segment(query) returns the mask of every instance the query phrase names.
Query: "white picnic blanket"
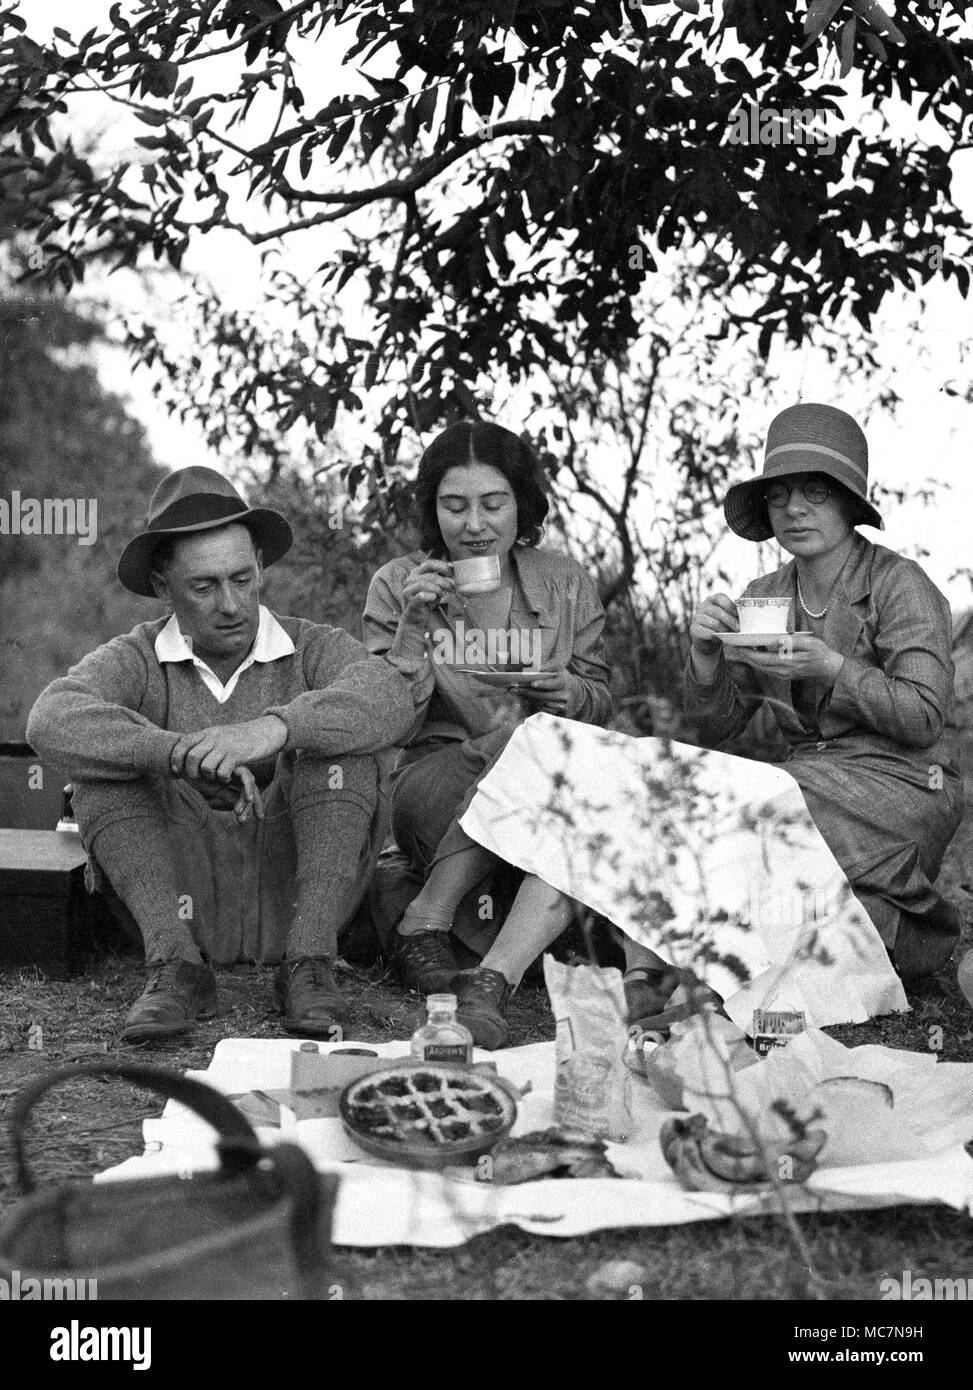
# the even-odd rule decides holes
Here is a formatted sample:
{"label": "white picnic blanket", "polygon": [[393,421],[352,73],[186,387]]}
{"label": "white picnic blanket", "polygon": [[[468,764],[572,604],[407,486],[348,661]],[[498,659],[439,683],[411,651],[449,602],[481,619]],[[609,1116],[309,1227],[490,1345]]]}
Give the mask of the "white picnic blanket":
{"label": "white picnic blanket", "polygon": [[907,1010],[909,1005],[880,937],[809,814],[797,782],[777,766],[654,738],[638,738],[538,713],[519,726],[462,817],[461,826],[479,844],[589,906],[669,962],[689,965],[724,997],[727,1014],[743,1028],[750,1025],[754,1008],[803,1010],[808,1023],[821,1027]]}
{"label": "white picnic blanket", "polygon": [[[281,1129],[258,1129],[267,1145],[284,1138],[301,1144],[321,1171],[338,1171],[342,1177],[334,1220],[334,1241],[340,1245],[368,1247],[401,1244],[436,1247],[454,1246],[507,1222],[531,1233],[566,1237],[609,1228],[667,1225],[773,1211],[772,1198],[684,1192],[662,1158],[656,1137],[666,1114],[648,1083],[633,1076],[634,1129],[627,1143],[609,1146],[609,1157],[626,1178],[542,1180],[508,1187],[447,1179],[437,1174],[412,1172],[372,1160],[345,1134],[340,1119],[297,1120]],[[939,1063],[932,1056],[879,1047],[848,1049],[811,1029],[792,1055],[795,1072],[802,1067],[817,1081],[822,1076],[860,1076],[888,1081],[895,1093],[897,1119],[915,1134],[914,1158],[818,1170],[806,1186],[787,1190],[794,1210],[814,1212],[939,1202],[973,1214],[973,1162],[962,1145],[973,1133],[973,1064]],[[145,1152],[99,1175],[98,1181],[207,1170],[216,1166],[211,1130],[183,1107],[170,1101],[161,1118],[144,1121]],[[294,1039],[230,1039],[219,1042],[208,1070],[196,1074],[227,1095],[289,1086]],[[495,1059],[500,1073],[519,1085],[531,1080],[534,1090],[522,1100],[514,1135],[550,1126],[553,1112],[554,1044],[545,1043],[477,1055],[476,1060]],[[754,1097],[766,1062],[740,1074]],[[385,1057],[404,1055],[406,1043],[366,1044]]]}

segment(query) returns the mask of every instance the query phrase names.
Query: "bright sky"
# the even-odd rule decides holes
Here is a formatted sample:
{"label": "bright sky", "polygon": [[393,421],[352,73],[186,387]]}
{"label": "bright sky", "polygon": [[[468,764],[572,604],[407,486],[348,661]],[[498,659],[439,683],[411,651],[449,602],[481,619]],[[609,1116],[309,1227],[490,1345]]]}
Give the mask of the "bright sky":
{"label": "bright sky", "polygon": [[[930,476],[950,485],[929,508],[914,502],[886,509],[886,533],[864,532],[897,550],[921,544],[931,552],[924,566],[958,609],[967,606],[972,598],[968,581],[951,582],[951,571],[971,562],[966,520],[973,517],[973,470],[966,459],[969,407],[943,392],[944,382],[955,382],[962,390],[970,380],[970,363],[959,356],[962,337],[970,331],[970,308],[954,289],[937,285],[925,294],[920,355],[907,348],[904,326],[919,314],[919,300],[902,292],[884,308],[878,336],[893,385],[903,400],[897,420],[873,418],[868,427],[872,476],[890,486],[917,486]],[[122,353],[107,353],[101,363],[106,384],[130,397],[133,411],[145,422],[158,458],[170,466],[215,462],[198,430],[169,418],[151,395],[152,381],[145,372],[134,373]],[[860,416],[864,396],[853,380],[838,380],[820,353],[775,350],[771,363],[781,377],[780,390],[749,423],[761,434],[775,413],[798,398],[826,400]],[[185,267],[208,277],[226,302],[246,307],[259,303],[257,252],[234,234],[213,234],[195,243]],[[59,24],[76,34],[106,23],[111,0],[23,0],[21,10],[37,34]],[[91,97],[84,124],[103,126],[107,148],[129,148],[132,136],[147,129],[102,97]],[[340,64],[340,51],[332,44],[314,54],[314,81],[320,85],[323,101],[340,90],[361,90],[359,78]],[[329,251],[327,231],[317,230],[285,242],[284,264],[296,271],[312,272]],[[157,316],[159,303],[149,304],[135,276],[118,275],[105,281],[103,289],[120,313],[141,307]],[[723,557],[739,575],[741,583],[770,564],[766,549],[731,540]],[[967,153],[956,160],[952,194],[973,221],[973,155]]]}

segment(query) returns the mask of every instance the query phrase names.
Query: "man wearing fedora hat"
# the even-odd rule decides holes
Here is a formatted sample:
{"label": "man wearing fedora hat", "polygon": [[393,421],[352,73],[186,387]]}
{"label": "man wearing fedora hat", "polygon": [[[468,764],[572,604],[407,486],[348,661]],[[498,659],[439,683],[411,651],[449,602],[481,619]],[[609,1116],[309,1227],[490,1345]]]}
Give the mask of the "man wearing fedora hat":
{"label": "man wearing fedora hat", "polygon": [[129,1012],[121,1035],[129,1041],[152,1041],[188,1031],[195,1019],[215,1013],[217,987],[211,963],[276,959],[275,993],[287,1032],[331,1037],[344,1012],[333,972],[339,934],[359,903],[382,841],[381,753],[410,733],[429,680],[428,661],[398,656],[373,657],[346,632],[297,618],[277,617],[259,603],[261,572],[284,555],[293,541],[289,523],[278,512],[249,506],[227,480],[210,468],[194,466],[174,472],[161,482],[150,502],[145,529],[126,546],[117,565],[118,578],[131,592],[164,600],[172,615],[142,624],[91,653],[39,695],[26,731],[34,748],[66,769],[74,782],[73,803],[94,882],[100,870],[130,911],[144,936],[148,984]]}
{"label": "man wearing fedora hat", "polygon": [[738,736],[761,706],[770,707],[787,747],[786,769],[801,786],[808,810],[878,930],[904,980],[932,973],[948,962],[960,930],[959,912],[934,885],[945,852],[963,816],[963,790],[956,739],[950,606],[918,564],[857,534],[857,525],[884,526],[868,496],[868,449],[865,434],[852,416],[829,405],[803,402],[781,411],[770,424],[762,476],[731,486],[723,505],[733,532],[752,542],[775,539],[791,560],[746,586],[745,599],[780,600],[789,617],[787,631],[748,642],[740,627],[738,604],[727,594],[713,594],[697,607],[690,624],[691,646],[685,685],[687,711],[705,743],[718,744]]}

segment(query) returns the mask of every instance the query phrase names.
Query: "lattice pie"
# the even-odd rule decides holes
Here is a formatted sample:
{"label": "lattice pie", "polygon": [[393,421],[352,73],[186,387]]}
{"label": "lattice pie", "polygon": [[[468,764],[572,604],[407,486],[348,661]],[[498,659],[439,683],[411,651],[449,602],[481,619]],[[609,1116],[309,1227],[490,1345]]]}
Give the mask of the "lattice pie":
{"label": "lattice pie", "polygon": [[404,1067],[388,1073],[374,1073],[351,1084],[342,1097],[342,1115],[353,1131],[383,1143],[437,1147],[501,1136],[513,1119],[514,1104],[495,1080],[456,1068],[423,1063],[415,1067]]}

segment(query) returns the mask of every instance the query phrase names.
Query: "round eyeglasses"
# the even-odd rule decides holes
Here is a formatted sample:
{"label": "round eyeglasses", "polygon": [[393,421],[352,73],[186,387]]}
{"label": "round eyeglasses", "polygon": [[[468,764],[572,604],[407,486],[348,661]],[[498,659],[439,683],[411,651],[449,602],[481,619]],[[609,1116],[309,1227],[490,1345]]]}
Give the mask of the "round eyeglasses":
{"label": "round eyeglasses", "polygon": [[765,489],[764,495],[768,506],[777,509],[784,508],[789,504],[792,492],[796,490],[811,504],[821,504],[833,495],[834,489],[826,482],[818,478],[810,478],[803,481],[780,481],[772,483]]}

